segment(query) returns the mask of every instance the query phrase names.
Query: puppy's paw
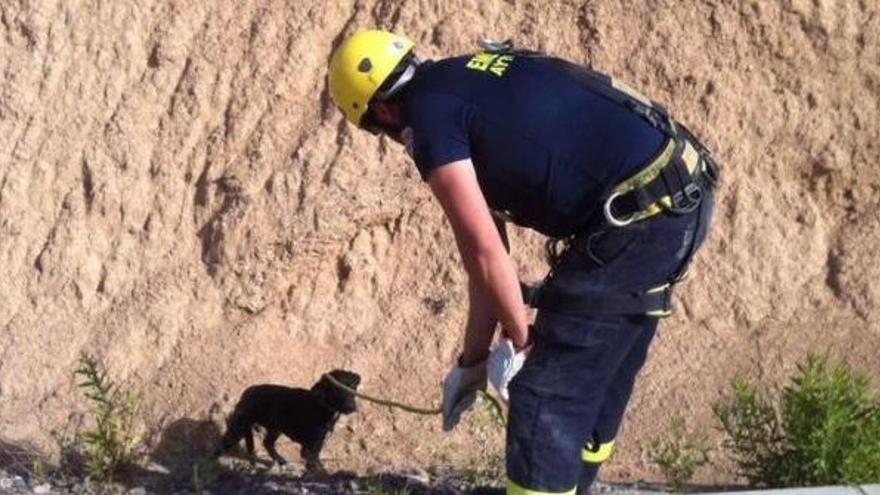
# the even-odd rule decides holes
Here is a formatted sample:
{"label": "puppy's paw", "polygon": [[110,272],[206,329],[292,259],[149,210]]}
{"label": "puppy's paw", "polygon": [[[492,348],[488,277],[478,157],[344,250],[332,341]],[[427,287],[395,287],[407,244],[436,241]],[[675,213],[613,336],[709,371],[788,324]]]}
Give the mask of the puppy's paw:
{"label": "puppy's paw", "polygon": [[304,473],[304,477],[313,478],[321,478],[326,476],[329,474],[322,464],[318,464],[316,465],[307,465]]}

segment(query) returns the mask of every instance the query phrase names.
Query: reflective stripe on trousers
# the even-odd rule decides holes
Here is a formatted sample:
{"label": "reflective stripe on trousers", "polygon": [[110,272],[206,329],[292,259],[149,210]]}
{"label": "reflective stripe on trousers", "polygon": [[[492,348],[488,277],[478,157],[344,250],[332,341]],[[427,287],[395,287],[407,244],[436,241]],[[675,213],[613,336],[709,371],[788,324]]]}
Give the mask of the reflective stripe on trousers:
{"label": "reflective stripe on trousers", "polygon": [[593,464],[601,464],[609,459],[613,451],[614,441],[607,442],[595,445],[591,442],[587,442],[582,451],[581,457],[583,462]]}

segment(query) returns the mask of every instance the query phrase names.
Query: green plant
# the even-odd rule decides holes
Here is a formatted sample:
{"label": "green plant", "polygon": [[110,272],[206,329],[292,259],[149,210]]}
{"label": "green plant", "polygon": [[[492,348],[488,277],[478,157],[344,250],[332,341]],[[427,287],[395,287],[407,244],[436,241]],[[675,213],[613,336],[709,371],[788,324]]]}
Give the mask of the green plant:
{"label": "green plant", "polygon": [[826,356],[810,355],[805,362],[798,365],[798,370],[791,382],[773,397],[743,379],[733,381],[732,393],[714,406],[714,412],[726,437],[725,446],[731,453],[739,472],[751,485],[772,487],[821,485],[844,483],[856,484],[880,481],[880,401],[873,395],[868,378],[854,371],[845,364],[830,365]]}
{"label": "green plant", "polygon": [[476,429],[476,437],[482,448],[478,450],[481,454],[476,462],[464,470],[466,485],[471,488],[495,484],[500,479],[504,479],[504,449],[497,445],[506,426],[506,420],[504,408],[501,401],[486,391],[479,391],[476,410],[480,413],[475,419]]}
{"label": "green plant", "polygon": [[45,461],[41,458],[37,458],[32,461],[31,476],[32,484],[40,484],[45,483],[48,479],[48,467]]}
{"label": "green plant", "polygon": [[493,423],[503,428],[506,426],[506,421],[503,407],[499,401],[499,400],[484,390],[479,390],[477,398],[478,404],[487,412]]}
{"label": "green plant", "polygon": [[746,478],[750,485],[771,485],[764,481],[778,478],[777,460],[781,458],[781,448],[784,438],[781,425],[775,411],[766,397],[757,390],[755,386],[743,379],[737,378],[731,383],[732,395],[724,398],[713,406],[713,412],[721,424],[721,429],[726,435],[724,446],[730,453],[738,470],[738,474]]}
{"label": "green plant", "polygon": [[97,480],[110,479],[120,467],[133,461],[136,446],[140,440],[136,422],[139,414],[139,398],[133,391],[120,389],[107,375],[95,358],[84,353],[80,358],[76,374],[82,381],[78,384],[91,403],[95,421],[95,426],[81,434],[81,439],[84,444],[86,453],[86,466],[90,477]]}
{"label": "green plant", "polygon": [[681,492],[686,484],[690,482],[698,469],[709,462],[711,447],[705,434],[696,434],[687,430],[684,418],[676,416],[672,419],[669,433],[664,439],[657,439],[652,442],[650,452],[650,459],[659,466],[672,490],[676,492]]}

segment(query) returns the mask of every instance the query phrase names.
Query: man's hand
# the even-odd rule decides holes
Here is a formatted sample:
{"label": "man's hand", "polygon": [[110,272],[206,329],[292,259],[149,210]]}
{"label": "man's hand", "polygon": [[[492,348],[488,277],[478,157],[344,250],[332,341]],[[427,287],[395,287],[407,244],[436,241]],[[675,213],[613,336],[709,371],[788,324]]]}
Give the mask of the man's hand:
{"label": "man's hand", "polygon": [[443,414],[443,430],[449,432],[457,425],[463,412],[470,408],[476,400],[476,392],[486,388],[486,362],[484,361],[466,368],[456,365],[447,375],[443,385],[443,400],[442,404]]}
{"label": "man's hand", "polygon": [[499,395],[505,402],[509,402],[508,385],[513,378],[521,369],[526,359],[529,348],[519,350],[515,348],[513,342],[507,338],[503,338],[489,356],[487,366],[489,380],[497,391]]}

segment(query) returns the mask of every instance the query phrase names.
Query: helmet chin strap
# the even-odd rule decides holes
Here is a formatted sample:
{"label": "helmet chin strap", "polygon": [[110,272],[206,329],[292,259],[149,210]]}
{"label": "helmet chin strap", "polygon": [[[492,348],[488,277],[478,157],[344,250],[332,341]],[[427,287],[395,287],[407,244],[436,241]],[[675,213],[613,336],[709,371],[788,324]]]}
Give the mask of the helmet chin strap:
{"label": "helmet chin strap", "polygon": [[377,93],[375,97],[376,99],[385,101],[391,98],[403,88],[414,76],[420,61],[416,55],[411,54],[405,62],[405,66],[400,74],[394,82],[387,90]]}
{"label": "helmet chin strap", "polygon": [[[397,70],[399,74],[388,89],[380,90],[374,97],[373,101],[384,102],[390,102],[413,78],[421,61],[416,55],[411,53],[401,64],[403,67]],[[399,143],[404,143],[401,134],[406,127],[401,119],[398,117],[396,122],[380,121],[375,114],[375,109],[369,107],[363,118],[360,127],[374,134],[385,134]]]}

